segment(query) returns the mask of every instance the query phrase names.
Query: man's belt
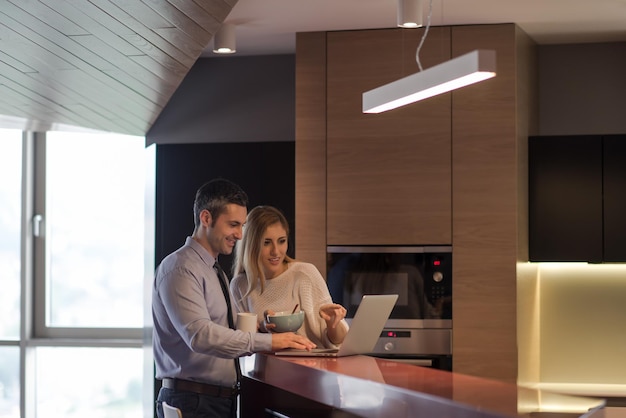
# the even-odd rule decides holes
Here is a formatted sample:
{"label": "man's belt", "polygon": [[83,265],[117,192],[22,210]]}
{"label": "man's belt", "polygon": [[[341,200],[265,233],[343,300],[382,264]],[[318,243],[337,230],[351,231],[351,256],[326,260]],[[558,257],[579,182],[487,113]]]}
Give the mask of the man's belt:
{"label": "man's belt", "polygon": [[237,388],[214,385],[180,379],[168,378],[163,378],[162,383],[163,387],[177,391],[183,391],[196,393],[215,397],[230,398],[236,397],[239,392]]}

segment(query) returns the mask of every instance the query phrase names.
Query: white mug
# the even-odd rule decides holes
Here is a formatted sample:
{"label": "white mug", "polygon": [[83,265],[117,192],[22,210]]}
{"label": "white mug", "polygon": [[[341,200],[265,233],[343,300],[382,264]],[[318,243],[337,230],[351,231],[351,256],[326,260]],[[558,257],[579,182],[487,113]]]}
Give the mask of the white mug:
{"label": "white mug", "polygon": [[237,315],[237,329],[246,332],[257,332],[257,314],[248,312],[239,312]]}

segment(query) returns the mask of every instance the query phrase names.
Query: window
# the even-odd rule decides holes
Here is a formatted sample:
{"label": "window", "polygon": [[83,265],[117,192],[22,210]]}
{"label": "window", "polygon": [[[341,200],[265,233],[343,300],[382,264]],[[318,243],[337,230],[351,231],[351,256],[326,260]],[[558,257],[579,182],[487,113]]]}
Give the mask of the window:
{"label": "window", "polygon": [[[144,283],[152,277],[154,261],[154,147],[146,149],[144,137],[96,133],[70,132],[26,133],[0,130],[0,266],[2,273],[3,290],[0,294],[0,418],[35,417],[142,417],[145,353],[143,345],[144,303]],[[151,384],[145,393],[153,394]]]}
{"label": "window", "polygon": [[19,361],[19,351],[18,344],[20,333],[20,289],[21,275],[20,258],[21,210],[22,132],[18,130],[10,130],[0,129],[0,279],[2,286],[0,293],[0,418],[19,417],[20,396]]}
{"label": "window", "polygon": [[20,355],[18,347],[0,346],[0,418],[16,418],[20,417],[20,376],[19,369],[20,363],[19,361]]}
{"label": "window", "polygon": [[0,294],[0,339],[10,339],[15,340],[19,339],[20,299],[20,276],[21,272],[20,263],[21,195],[22,159],[22,132],[18,130],[6,130],[0,129],[0,268],[2,284],[2,290]]}
{"label": "window", "polygon": [[[45,154],[45,196],[37,195],[35,216],[41,215],[38,222],[43,222],[42,231],[37,238],[40,251],[35,254],[46,264],[37,270],[36,280],[46,292],[39,292],[36,305],[42,309],[37,316],[38,323],[37,334],[70,337],[82,335],[76,329],[99,328],[135,328],[136,332],[123,335],[140,337],[142,324],[142,287],[144,260],[144,176],[143,159],[145,151],[143,138],[135,138],[119,135],[50,132],[39,145],[37,155]],[[112,334],[107,330],[100,329],[98,336]]]}
{"label": "window", "polygon": [[36,350],[37,376],[35,380],[36,390],[37,418],[85,418],[94,416],[116,418],[138,418],[143,416],[141,399],[142,391],[142,351],[130,348],[75,348],[43,347]]}

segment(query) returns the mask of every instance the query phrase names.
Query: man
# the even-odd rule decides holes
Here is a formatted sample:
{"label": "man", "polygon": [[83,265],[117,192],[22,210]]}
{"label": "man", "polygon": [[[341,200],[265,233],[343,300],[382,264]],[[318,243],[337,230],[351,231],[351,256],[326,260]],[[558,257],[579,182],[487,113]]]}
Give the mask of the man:
{"label": "man", "polygon": [[205,184],[197,191],[193,207],[195,225],[193,233],[181,248],[166,257],[157,269],[152,294],[152,309],[154,326],[153,345],[157,379],[164,380],[157,401],[157,416],[163,418],[162,402],[178,407],[186,418],[235,417],[238,391],[238,357],[262,351],[271,351],[284,348],[312,349],[315,345],[306,338],[293,333],[271,334],[242,332],[232,329],[233,320],[226,278],[217,264],[218,254],[231,254],[237,240],[242,238],[242,228],[246,221],[248,199],[246,193],[237,185],[225,179],[216,179]]}

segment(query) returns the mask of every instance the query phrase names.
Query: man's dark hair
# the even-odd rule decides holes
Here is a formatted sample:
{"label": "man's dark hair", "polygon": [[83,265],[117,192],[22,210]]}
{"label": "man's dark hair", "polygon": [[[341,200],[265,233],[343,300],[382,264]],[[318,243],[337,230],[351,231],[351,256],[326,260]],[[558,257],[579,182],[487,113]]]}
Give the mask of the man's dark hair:
{"label": "man's dark hair", "polygon": [[197,190],[194,202],[194,221],[196,229],[200,224],[200,220],[199,216],[201,211],[206,209],[210,212],[214,223],[217,218],[225,211],[226,205],[230,204],[234,204],[245,207],[248,207],[248,197],[244,190],[236,184],[226,179],[219,178],[209,181],[203,185]]}

